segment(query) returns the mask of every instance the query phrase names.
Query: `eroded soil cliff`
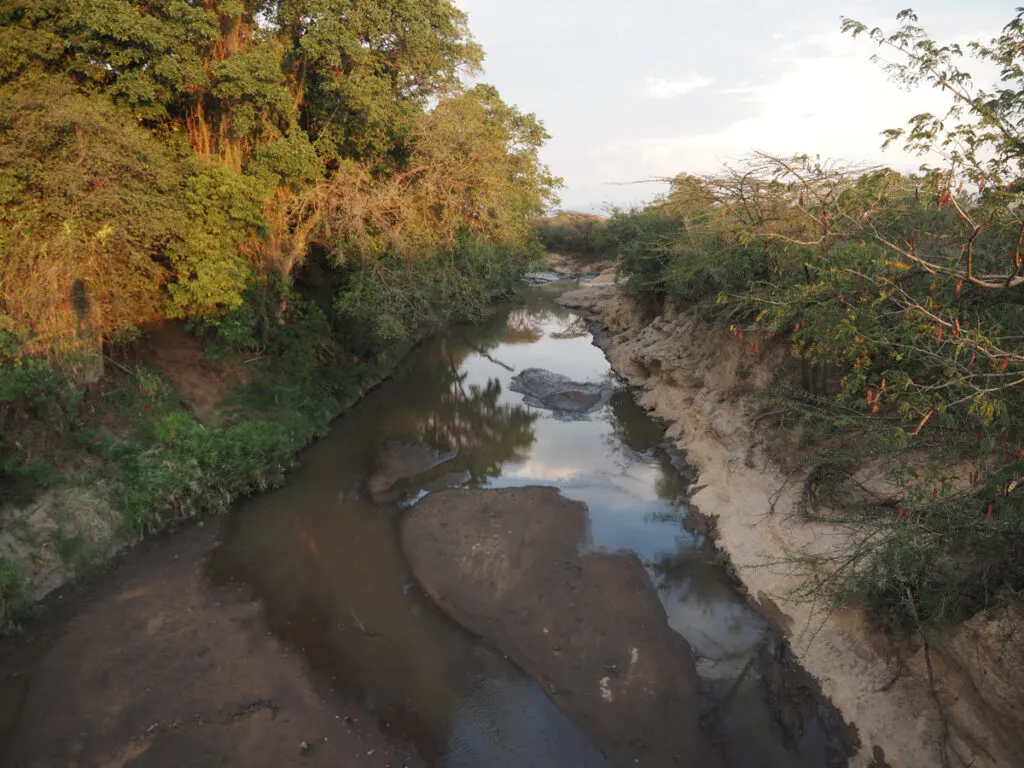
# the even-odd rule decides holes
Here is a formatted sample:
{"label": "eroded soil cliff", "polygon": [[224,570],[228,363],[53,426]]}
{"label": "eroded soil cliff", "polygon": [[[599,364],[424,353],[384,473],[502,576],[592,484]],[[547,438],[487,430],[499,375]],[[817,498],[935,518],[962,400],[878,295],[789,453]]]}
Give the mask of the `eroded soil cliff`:
{"label": "eroded soil cliff", "polygon": [[669,423],[668,435],[700,474],[691,496],[693,507],[716,522],[718,544],[729,555],[751,597],[781,625],[801,661],[848,720],[858,726],[863,748],[852,764],[914,768],[940,765],[1024,766],[1024,720],[1022,659],[1024,655],[1024,613],[1016,603],[995,616],[980,616],[930,641],[936,685],[929,685],[925,655],[919,639],[899,641],[881,636],[858,611],[829,612],[815,600],[795,599],[806,588],[808,573],[795,564],[808,556],[840,553],[850,533],[833,525],[811,522],[795,514],[803,487],[798,471],[783,471],[766,448],[769,436],[752,423],[751,414],[759,394],[785,366],[787,349],[769,344],[755,349],[721,329],[711,328],[692,314],[670,307],[654,320],[646,320],[608,274],[561,298],[561,303],[588,313],[609,331],[599,339],[615,370],[640,390],[640,404]]}

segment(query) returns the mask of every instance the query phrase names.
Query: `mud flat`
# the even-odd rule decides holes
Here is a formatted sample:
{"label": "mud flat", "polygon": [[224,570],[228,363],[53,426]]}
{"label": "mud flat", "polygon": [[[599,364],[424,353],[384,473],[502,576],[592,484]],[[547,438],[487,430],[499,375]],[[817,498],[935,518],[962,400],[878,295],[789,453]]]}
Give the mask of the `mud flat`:
{"label": "mud flat", "polygon": [[451,490],[429,495],[404,514],[400,537],[414,576],[439,606],[455,620],[510,657],[518,665],[541,682],[557,706],[594,739],[617,765],[686,766],[716,766],[698,725],[697,680],[689,645],[667,625],[666,615],[642,563],[632,554],[580,553],[586,535],[587,509],[544,486],[493,490]]}
{"label": "mud flat", "polygon": [[261,607],[242,590],[211,586],[202,575],[206,556],[215,542],[215,525],[194,528],[135,548],[122,566],[72,598],[26,636],[5,640],[0,647],[0,764],[25,767],[68,766],[139,766],[177,768],[184,765],[287,766],[365,766],[375,768],[424,765],[412,748],[383,736],[374,718],[355,703],[317,683],[305,660],[265,630]]}
{"label": "mud flat", "polygon": [[791,516],[803,483],[789,482],[763,449],[764,440],[747,416],[759,390],[769,384],[788,356],[785,347],[773,347],[754,360],[744,345],[723,330],[711,328],[691,314],[671,307],[653,321],[645,320],[608,275],[558,299],[563,305],[582,311],[608,329],[597,336],[615,371],[640,390],[639,404],[670,424],[667,434],[700,474],[691,496],[692,506],[716,522],[716,542],[730,557],[749,594],[786,634],[799,660],[848,721],[858,727],[862,748],[850,765],[907,767],[942,766],[943,718],[948,725],[949,763],[986,767],[1024,765],[1023,613],[1017,605],[995,616],[980,616],[931,640],[937,683],[936,690],[945,718],[939,713],[928,681],[924,653],[920,646],[895,646],[872,629],[863,615],[851,610],[829,614],[813,603],[788,599],[805,579],[787,561],[796,553],[830,554],[845,543],[843,530]]}

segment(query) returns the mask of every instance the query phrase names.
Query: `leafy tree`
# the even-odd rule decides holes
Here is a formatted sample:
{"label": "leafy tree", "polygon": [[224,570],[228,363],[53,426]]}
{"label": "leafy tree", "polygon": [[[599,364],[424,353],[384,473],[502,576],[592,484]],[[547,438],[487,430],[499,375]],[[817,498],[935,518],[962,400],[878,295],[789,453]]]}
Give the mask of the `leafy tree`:
{"label": "leafy tree", "polygon": [[[13,191],[4,199],[5,247],[38,254],[34,269],[62,275],[60,287],[16,298],[10,293],[20,274],[11,267],[5,277],[2,310],[36,330],[35,347],[55,350],[63,337],[75,337],[71,315],[56,306],[67,302],[68,284],[87,286],[94,317],[105,318],[90,331],[96,339],[132,328],[144,318],[214,316],[235,310],[252,283],[285,284],[312,247],[321,246],[344,260],[396,253],[416,259],[449,250],[463,237],[516,247],[530,239],[525,219],[550,202],[557,182],[540,162],[537,151],[547,136],[538,120],[505,104],[491,86],[464,87],[460,77],[477,71],[483,54],[468,32],[465,15],[448,0],[279,0],[216,0],[212,2],[112,0],[6,0],[0,8],[0,79],[12,128],[2,139]],[[46,212],[62,196],[87,212],[76,231],[67,208]],[[78,158],[88,159],[85,188],[70,178]],[[55,143],[47,149],[15,140],[21,131]],[[59,239],[66,253],[103,253],[105,261],[62,256],[54,247]],[[130,249],[120,242],[134,231]],[[81,141],[93,133],[104,140]]]}
{"label": "leafy tree", "polygon": [[33,331],[32,347],[39,350],[77,348],[80,342],[95,348],[105,335],[129,332],[146,319],[159,314],[163,304],[162,286],[171,276],[172,254],[188,228],[183,196],[188,164],[182,152],[155,140],[124,111],[106,99],[83,95],[62,77],[44,77],[0,90],[0,121],[4,133],[0,173],[0,313],[10,317],[18,328]]}
{"label": "leafy tree", "polygon": [[412,125],[430,100],[461,90],[459,76],[478,72],[483,50],[470,38],[466,15],[449,0],[377,0],[356,3],[349,0],[286,0],[267,4],[262,11],[270,18],[287,53],[284,58],[296,101],[303,109],[302,123],[326,156],[373,161],[387,166],[404,160],[405,142]]}
{"label": "leafy tree", "polygon": [[[1024,139],[1020,127],[1024,104],[1024,9],[1019,9],[1015,18],[1003,28],[1003,34],[987,43],[973,42],[966,47],[979,60],[997,66],[1001,81],[989,90],[975,86],[971,74],[960,67],[965,51],[959,44],[941,44],[929,38],[911,9],[899,13],[900,28],[891,34],[845,17],[842,28],[854,37],[865,33],[880,46],[896,51],[903,60],[884,65],[893,80],[912,88],[927,83],[951,95],[951,105],[945,114],[920,113],[910,120],[909,129],[897,128],[885,131],[886,144],[903,139],[908,150],[921,155],[933,153],[944,159],[942,168],[925,168],[936,180],[934,191],[940,207],[952,206],[959,216],[958,247],[949,247],[948,239],[938,238],[934,250],[921,249],[915,241],[884,242],[905,258],[930,272],[948,274],[982,288],[999,290],[1024,284],[1024,255],[1021,250],[1024,221],[1018,214],[1020,189],[1018,181],[1024,166]],[[1007,248],[984,248],[984,235],[1001,240]]]}
{"label": "leafy tree", "polygon": [[413,144],[406,169],[377,180],[365,167],[349,164],[338,171],[326,193],[329,238],[342,246],[340,255],[384,253],[392,250],[413,255],[426,253],[439,245],[450,246],[466,233],[497,244],[520,245],[530,239],[529,217],[540,212],[553,197],[558,182],[538,160],[538,151],[548,136],[535,116],[523,114],[502,102],[494,88],[482,86],[445,99],[420,118],[412,133]]}

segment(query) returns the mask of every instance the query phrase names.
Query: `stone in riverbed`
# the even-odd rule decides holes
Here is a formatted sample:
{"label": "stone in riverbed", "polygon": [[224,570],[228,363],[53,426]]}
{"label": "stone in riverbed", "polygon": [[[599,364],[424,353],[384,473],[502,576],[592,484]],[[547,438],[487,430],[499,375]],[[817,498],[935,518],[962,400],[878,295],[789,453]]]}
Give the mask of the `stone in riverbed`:
{"label": "stone in riverbed", "polygon": [[689,645],[668,626],[664,610],[641,562],[634,555],[578,552],[588,524],[584,505],[562,498],[554,488],[529,487],[494,490],[448,490],[428,496],[403,514],[400,537],[414,576],[439,606],[455,620],[499,649],[540,682],[554,702],[620,765],[704,767],[715,765],[698,725],[698,684]]}
{"label": "stone in riverbed", "polygon": [[510,390],[524,395],[524,402],[532,407],[550,410],[559,418],[570,419],[582,418],[605,405],[613,390],[609,383],[575,382],[565,376],[542,369],[530,368],[522,371],[511,379]]}
{"label": "stone in riverbed", "polygon": [[375,471],[366,481],[367,490],[372,501],[379,504],[395,501],[400,497],[404,482],[451,460],[457,455],[454,451],[443,452],[427,445],[396,442],[387,442],[378,448],[375,458]]}

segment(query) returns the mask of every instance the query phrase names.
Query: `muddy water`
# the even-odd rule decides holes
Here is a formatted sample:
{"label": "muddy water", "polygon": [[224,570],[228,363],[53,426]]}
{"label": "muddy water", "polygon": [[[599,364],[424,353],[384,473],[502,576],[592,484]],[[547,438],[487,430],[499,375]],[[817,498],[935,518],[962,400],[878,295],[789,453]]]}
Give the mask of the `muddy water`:
{"label": "muddy water", "polygon": [[[430,490],[457,485],[477,488],[548,484],[589,507],[588,548],[635,551],[647,566],[673,627],[688,640],[698,657],[706,720],[729,766],[841,766],[844,752],[828,729],[829,713],[815,701],[794,712],[780,712],[780,691],[765,682],[776,642],[772,629],[737,593],[713,551],[689,522],[679,461],[660,446],[664,434],[634,403],[630,393],[613,375],[582,320],[552,302],[562,285],[531,289],[524,302],[505,307],[484,325],[457,329],[420,347],[391,379],[335,424],[330,435],[307,452],[285,489],[254,498],[223,522],[218,545],[206,566],[208,577],[218,584],[244,586],[264,603],[271,630],[304,655],[335,689],[354,696],[393,734],[413,739],[428,763],[445,766],[597,766],[609,763],[588,738],[563,717],[534,682],[435,610],[413,583],[398,543],[396,515]],[[577,381],[612,382],[616,392],[601,410],[577,421],[527,407],[508,386],[515,373],[529,367],[546,369]],[[457,456],[405,484],[389,503],[373,504],[365,491],[381,447],[396,442],[426,445]]]}

